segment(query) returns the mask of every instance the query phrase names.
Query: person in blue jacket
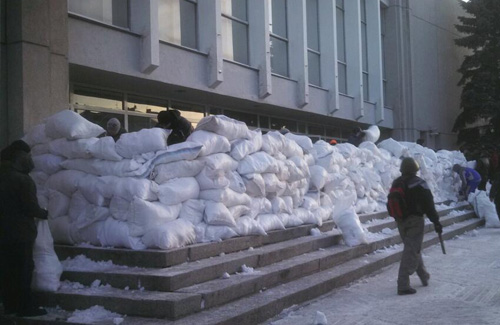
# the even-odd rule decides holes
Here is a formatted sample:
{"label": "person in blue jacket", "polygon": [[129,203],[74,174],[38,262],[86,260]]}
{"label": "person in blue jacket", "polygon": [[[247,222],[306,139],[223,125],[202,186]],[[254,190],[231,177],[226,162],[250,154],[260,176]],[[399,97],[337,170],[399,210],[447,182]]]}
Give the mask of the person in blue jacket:
{"label": "person in blue jacket", "polygon": [[477,188],[481,181],[481,176],[477,171],[472,168],[462,166],[456,163],[453,167],[453,171],[457,173],[460,178],[462,183],[461,188],[459,191],[459,196],[464,196],[466,200],[471,192],[472,194]]}

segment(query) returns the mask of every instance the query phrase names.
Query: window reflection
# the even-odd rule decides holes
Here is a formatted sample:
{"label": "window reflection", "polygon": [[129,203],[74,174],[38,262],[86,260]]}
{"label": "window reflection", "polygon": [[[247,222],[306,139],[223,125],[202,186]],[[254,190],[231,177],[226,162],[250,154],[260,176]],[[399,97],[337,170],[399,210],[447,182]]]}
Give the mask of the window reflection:
{"label": "window reflection", "polygon": [[125,28],[129,27],[128,15],[129,9],[129,1],[127,0],[68,0],[68,11],[80,15],[94,19],[102,22],[108,24]]}

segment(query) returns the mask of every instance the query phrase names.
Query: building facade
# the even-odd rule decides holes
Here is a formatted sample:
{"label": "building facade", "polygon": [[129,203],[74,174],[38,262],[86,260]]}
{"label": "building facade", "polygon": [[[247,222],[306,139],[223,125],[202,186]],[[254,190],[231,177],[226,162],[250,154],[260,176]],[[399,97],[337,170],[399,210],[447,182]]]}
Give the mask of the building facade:
{"label": "building facade", "polygon": [[84,0],[1,0],[1,39],[0,146],[12,142],[44,118],[62,109],[70,107],[92,121],[104,125],[110,117],[117,117],[130,132],[154,126],[157,112],[170,108],[177,108],[194,124],[207,114],[224,114],[266,131],[285,127],[294,133],[307,134],[313,139],[330,139],[345,140],[354,126],[379,125],[383,137],[409,141],[424,138],[428,146],[435,149],[456,147],[456,135],[450,132],[459,108],[460,88],[456,85],[460,77],[457,72],[464,54],[453,44],[458,35],[453,27],[462,11],[456,0]]}

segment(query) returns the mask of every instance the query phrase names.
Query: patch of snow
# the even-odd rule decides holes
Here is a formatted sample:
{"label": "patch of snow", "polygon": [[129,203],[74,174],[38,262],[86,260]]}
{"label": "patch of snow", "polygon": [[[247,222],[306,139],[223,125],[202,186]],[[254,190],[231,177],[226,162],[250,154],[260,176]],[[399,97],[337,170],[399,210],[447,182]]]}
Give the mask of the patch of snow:
{"label": "patch of snow", "polygon": [[311,236],[321,236],[322,233],[321,232],[318,228],[312,228],[310,231]]}
{"label": "patch of snow", "polygon": [[85,310],[75,310],[67,320],[67,321],[71,323],[75,323],[92,324],[97,322],[112,321],[114,325],[118,325],[122,323],[124,319],[122,315],[107,310],[103,307],[97,305]]}

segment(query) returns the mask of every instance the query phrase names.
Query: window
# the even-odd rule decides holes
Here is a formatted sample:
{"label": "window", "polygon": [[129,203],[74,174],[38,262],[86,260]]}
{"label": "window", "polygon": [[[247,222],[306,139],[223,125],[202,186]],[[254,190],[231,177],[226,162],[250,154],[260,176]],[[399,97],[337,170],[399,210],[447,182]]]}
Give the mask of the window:
{"label": "window", "polygon": [[338,88],[340,93],[346,94],[348,93],[347,84],[347,69],[345,43],[345,27],[344,18],[345,14],[344,9],[344,0],[336,0],[336,16],[337,38],[337,54],[338,76]]}
{"label": "window", "polygon": [[249,64],[248,49],[248,26],[249,26],[247,14],[247,0],[221,0],[222,24],[222,40],[223,54],[224,58],[245,64]]}
{"label": "window", "polygon": [[288,130],[292,132],[296,132],[297,130],[297,123],[296,121],[272,117],[271,120],[271,129],[278,130],[279,130],[283,127],[287,128]]}
{"label": "window", "polygon": [[362,42],[361,46],[362,52],[362,64],[363,84],[364,100],[369,101],[369,82],[368,63],[367,40],[367,34],[366,11],[366,0],[361,0],[360,4],[361,8],[361,28]]}
{"label": "window", "polygon": [[317,86],[321,86],[320,65],[320,50],[319,37],[318,4],[318,0],[306,0],[307,22],[307,30],[308,64],[309,83]]}
{"label": "window", "polygon": [[382,60],[382,64],[383,94],[384,104],[387,97],[387,87],[386,66],[386,40],[385,36],[386,30],[386,8],[382,7],[380,13],[381,11],[381,38]]}
{"label": "window", "polygon": [[271,68],[273,73],[288,77],[289,74],[288,69],[288,44],[286,4],[287,5],[286,0],[271,0],[270,17],[270,31],[271,53]]}
{"label": "window", "polygon": [[243,122],[249,127],[257,128],[258,126],[258,117],[256,114],[252,114],[236,111],[228,110],[224,110],[224,115],[228,116],[229,117]]}
{"label": "window", "polygon": [[125,28],[129,27],[129,0],[87,0],[83,1],[79,0],[68,0],[68,11],[80,15],[100,21],[104,23]]}
{"label": "window", "polygon": [[195,49],[197,49],[197,4],[196,0],[160,0],[158,4],[159,6],[158,10],[159,30],[159,36],[160,40],[176,44]]}

